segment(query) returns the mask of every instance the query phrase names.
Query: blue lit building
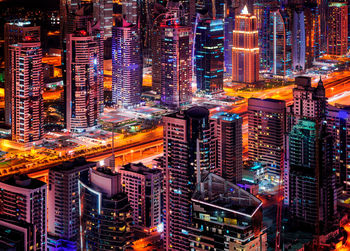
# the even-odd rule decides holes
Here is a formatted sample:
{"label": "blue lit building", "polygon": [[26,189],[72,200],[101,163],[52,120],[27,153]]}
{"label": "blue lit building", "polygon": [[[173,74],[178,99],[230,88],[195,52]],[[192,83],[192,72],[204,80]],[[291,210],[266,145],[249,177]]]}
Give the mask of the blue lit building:
{"label": "blue lit building", "polygon": [[228,78],[232,77],[232,57],[233,37],[233,33],[235,21],[235,16],[234,11],[233,9],[229,9],[227,14],[225,18],[224,19],[224,38],[225,36],[224,43],[224,76]]}
{"label": "blue lit building", "polygon": [[293,15],[293,46],[292,50],[293,54],[293,71],[297,71],[297,72],[305,70],[305,30],[304,13],[303,9],[299,8],[294,10]]}
{"label": "blue lit building", "polygon": [[224,27],[222,19],[203,19],[199,21],[196,32],[195,57],[196,57],[195,70],[197,82],[197,90],[208,92],[215,92],[219,91],[223,89],[223,79],[224,67],[223,63],[224,59]]}

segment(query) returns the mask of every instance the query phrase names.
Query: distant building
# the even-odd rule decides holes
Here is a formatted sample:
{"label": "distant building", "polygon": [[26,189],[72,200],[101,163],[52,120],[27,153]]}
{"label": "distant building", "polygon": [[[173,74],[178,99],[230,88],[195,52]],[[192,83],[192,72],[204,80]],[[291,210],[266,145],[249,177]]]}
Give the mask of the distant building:
{"label": "distant building", "polygon": [[101,94],[101,90],[103,81],[100,77],[103,71],[103,63],[100,56],[101,50],[99,42],[95,40],[94,36],[83,30],[81,30],[73,34],[68,34],[66,40],[66,68],[65,78],[66,126],[68,131],[83,131],[97,125],[103,105],[103,97]]}
{"label": "distant building", "polygon": [[226,180],[232,182],[236,184],[242,180],[242,172],[243,166],[242,155],[242,119],[239,115],[231,113],[222,112],[215,114],[210,118],[214,121],[214,129],[217,140],[217,147],[216,151],[217,155],[217,161],[216,174],[222,177]]}
{"label": "distant building", "polygon": [[280,176],[281,167],[283,166],[284,146],[285,122],[285,101],[279,100],[250,98],[248,101],[248,156],[251,161],[260,163],[266,166],[266,172],[268,177],[272,180],[278,181]]}
{"label": "distant building", "polygon": [[200,177],[199,170],[214,171],[215,165],[215,154],[212,149],[214,149],[212,138],[214,134],[210,125],[209,116],[209,112],[206,108],[197,106],[191,108],[186,111],[182,111],[163,117],[164,129],[164,160],[163,165],[165,178],[165,182],[164,186],[165,190],[164,205],[165,218],[164,237],[164,248],[167,250],[188,250],[189,246],[189,238],[188,234],[191,218],[191,197],[194,190],[196,182]]}
{"label": "distant building", "polygon": [[131,25],[122,27],[113,27],[112,50],[112,102],[117,105],[127,108],[139,105],[141,100],[142,84],[142,69],[143,67],[141,51],[141,44],[139,30],[136,26]]}
{"label": "distant building", "polygon": [[203,176],[201,182],[197,187],[192,197],[192,221],[190,230],[188,234],[190,238],[190,250],[256,250],[267,251],[267,235],[262,224],[262,202],[253,195],[234,184],[214,174],[210,173]]}
{"label": "distant building", "polygon": [[348,6],[346,2],[340,2],[342,1],[336,2],[333,1],[329,2],[328,11],[329,12],[328,19],[328,31],[327,35],[328,41],[328,54],[335,55],[339,55],[341,56],[347,54],[348,44]]}
{"label": "distant building", "polygon": [[152,169],[145,166],[141,163],[138,164],[130,163],[125,165],[118,171],[121,175],[121,179],[126,195],[127,193],[130,205],[133,210],[133,216],[134,224],[138,227],[151,232],[157,230],[157,228],[161,223],[161,204],[162,182],[163,179],[162,170],[158,169]]}
{"label": "distant building", "polygon": [[32,179],[25,175],[16,175],[0,183],[0,215],[12,217],[19,221],[25,221],[26,223],[33,224],[35,228],[35,236],[33,237],[34,246],[37,250],[46,251],[47,247],[47,186],[44,182],[34,179]]}
{"label": "distant building", "polygon": [[177,109],[192,102],[192,53],[191,55],[192,47],[192,30],[190,26],[183,26],[179,25],[177,20],[172,19],[168,20],[164,20],[160,27],[161,31],[161,104],[173,109]]}
{"label": "distant building", "polygon": [[107,168],[100,167],[95,169],[90,169],[90,174],[89,181],[79,181],[79,202],[81,215],[80,222],[81,235],[80,238],[82,250],[96,250],[100,249],[115,250],[123,250],[130,245],[131,241],[132,210],[128,201],[127,195],[122,190],[121,179],[120,175]]}
{"label": "distant building", "polygon": [[11,94],[12,116],[11,120],[12,128],[12,140],[22,143],[28,143],[41,140],[44,133],[43,127],[44,117],[44,110],[42,94],[43,94],[43,81],[42,52],[41,45],[36,38],[28,37],[26,41],[16,44],[9,45],[9,72],[11,75],[11,86],[12,90]]}
{"label": "distant building", "polygon": [[197,91],[203,91],[208,93],[221,91],[223,88],[224,66],[224,24],[222,19],[204,19],[199,20],[197,27],[195,42],[195,69],[197,85]]}
{"label": "distant building", "polygon": [[95,164],[91,162],[87,162],[83,159],[76,159],[75,161],[69,162],[65,162],[61,165],[49,169],[48,196],[48,231],[50,240],[48,244],[51,248],[50,244],[54,244],[57,249],[59,245],[57,242],[64,242],[61,244],[70,243],[75,246],[75,248],[79,247],[80,228],[79,207],[78,180],[82,178],[87,178],[89,173],[89,168],[94,166]]}
{"label": "distant building", "polygon": [[297,71],[297,72],[305,70],[305,66],[306,48],[305,43],[306,39],[305,35],[305,25],[304,10],[301,8],[296,8],[293,13],[293,46],[292,50],[293,56],[293,71]]}
{"label": "distant building", "polygon": [[6,251],[15,250],[22,251],[26,251],[35,250],[36,240],[36,233],[35,235],[36,230],[34,225],[24,221],[18,220],[14,217],[4,216],[6,215],[0,215],[0,250]]}
{"label": "distant building", "polygon": [[113,0],[93,0],[93,14],[94,20],[95,22],[99,22],[100,28],[103,32],[103,34],[102,32],[104,38],[108,38],[112,37],[113,17]]}
{"label": "distant building", "polygon": [[233,32],[232,62],[232,81],[234,82],[253,83],[259,81],[259,57],[258,36],[257,23],[256,16],[249,13],[246,6],[242,10],[241,14],[235,17],[235,29]]}
{"label": "distant building", "polygon": [[11,72],[10,53],[10,45],[14,44],[18,44],[31,41],[40,42],[40,37],[41,35],[40,30],[40,26],[34,26],[28,21],[19,21],[17,22],[6,23],[4,27],[4,48],[5,70],[5,124],[11,125],[12,121],[11,117],[12,107],[12,95],[14,80]]}

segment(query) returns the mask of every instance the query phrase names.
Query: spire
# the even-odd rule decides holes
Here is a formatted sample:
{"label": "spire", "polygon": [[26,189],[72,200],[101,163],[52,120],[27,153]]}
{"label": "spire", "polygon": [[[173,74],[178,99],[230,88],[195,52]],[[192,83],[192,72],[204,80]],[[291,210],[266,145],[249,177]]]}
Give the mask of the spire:
{"label": "spire", "polygon": [[245,5],[241,12],[241,14],[246,15],[248,15],[249,14],[247,6]]}
{"label": "spire", "polygon": [[320,74],[320,78],[318,84],[319,87],[324,87],[323,82]]}

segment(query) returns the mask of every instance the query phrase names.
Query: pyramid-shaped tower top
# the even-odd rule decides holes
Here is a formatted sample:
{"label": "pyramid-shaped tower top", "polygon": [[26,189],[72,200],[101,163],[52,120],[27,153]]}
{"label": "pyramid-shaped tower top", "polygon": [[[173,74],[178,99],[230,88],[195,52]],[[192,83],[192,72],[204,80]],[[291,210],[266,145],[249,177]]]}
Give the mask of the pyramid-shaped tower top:
{"label": "pyramid-shaped tower top", "polygon": [[247,6],[245,5],[241,12],[242,15],[248,15],[249,13]]}

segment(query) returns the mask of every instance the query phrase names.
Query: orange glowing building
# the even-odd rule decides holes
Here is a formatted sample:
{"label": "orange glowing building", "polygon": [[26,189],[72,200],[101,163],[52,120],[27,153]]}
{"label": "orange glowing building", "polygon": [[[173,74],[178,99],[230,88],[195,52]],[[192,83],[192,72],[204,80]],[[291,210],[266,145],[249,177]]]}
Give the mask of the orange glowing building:
{"label": "orange glowing building", "polygon": [[235,23],[235,29],[233,32],[232,64],[232,81],[234,82],[253,83],[259,81],[259,55],[258,38],[257,21],[256,16],[249,13],[245,5],[240,15],[236,16]]}
{"label": "orange glowing building", "polygon": [[340,2],[330,2],[329,5],[328,28],[329,29],[328,34],[328,54],[335,55],[345,55],[347,51],[348,43],[348,7],[346,3]]}

